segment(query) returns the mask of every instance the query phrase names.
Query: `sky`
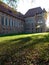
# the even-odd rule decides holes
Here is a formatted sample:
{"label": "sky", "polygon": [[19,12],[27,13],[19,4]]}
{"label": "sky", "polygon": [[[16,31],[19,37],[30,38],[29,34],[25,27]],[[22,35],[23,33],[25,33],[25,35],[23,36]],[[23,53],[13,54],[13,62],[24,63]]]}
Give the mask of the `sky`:
{"label": "sky", "polygon": [[17,6],[17,11],[18,11],[24,14],[26,13],[28,9],[32,8],[39,7],[39,6],[46,9],[48,12],[49,8],[49,0],[33,0],[33,3],[32,0],[19,0],[18,7]]}

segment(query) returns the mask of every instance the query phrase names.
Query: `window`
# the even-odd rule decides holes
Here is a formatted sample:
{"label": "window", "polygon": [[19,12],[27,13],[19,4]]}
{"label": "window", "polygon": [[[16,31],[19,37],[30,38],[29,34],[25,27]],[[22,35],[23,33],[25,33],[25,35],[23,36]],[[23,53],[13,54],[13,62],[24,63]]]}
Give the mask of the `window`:
{"label": "window", "polygon": [[8,22],[6,17],[5,21],[5,25],[8,25]]}
{"label": "window", "polygon": [[12,26],[12,20],[10,20],[10,26]]}
{"label": "window", "polygon": [[14,19],[13,21],[13,27],[14,25]]}
{"label": "window", "polygon": [[1,24],[4,25],[4,16],[1,16]]}
{"label": "window", "polygon": [[33,28],[32,29],[33,31]]}
{"label": "window", "polygon": [[12,20],[12,27],[13,25],[13,18]]}
{"label": "window", "polygon": [[10,25],[10,18],[9,20],[9,27]]}
{"label": "window", "polygon": [[15,19],[14,21],[14,27],[15,25]]}
{"label": "window", "polygon": [[10,17],[9,22],[9,26],[12,26],[12,19]]}
{"label": "window", "polygon": [[33,28],[33,24],[32,22],[32,26]]}
{"label": "window", "polygon": [[11,26],[13,26],[13,19],[11,19]]}
{"label": "window", "polygon": [[14,26],[18,26],[18,23],[15,19],[14,22]]}

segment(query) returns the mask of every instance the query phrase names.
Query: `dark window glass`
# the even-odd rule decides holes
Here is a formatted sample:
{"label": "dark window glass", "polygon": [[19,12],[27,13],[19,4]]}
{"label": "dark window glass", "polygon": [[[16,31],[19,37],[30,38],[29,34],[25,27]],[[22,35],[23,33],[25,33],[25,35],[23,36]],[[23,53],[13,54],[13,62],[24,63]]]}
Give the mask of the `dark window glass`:
{"label": "dark window glass", "polygon": [[9,27],[10,25],[10,18],[9,20]]}
{"label": "dark window glass", "polygon": [[32,29],[33,31],[33,28]]}
{"label": "dark window glass", "polygon": [[7,25],[7,21],[8,22],[6,17],[5,21],[5,25]]}
{"label": "dark window glass", "polygon": [[12,27],[13,25],[13,18],[11,24],[12,22]]}
{"label": "dark window glass", "polygon": [[4,16],[2,16],[1,19],[1,24],[4,25]]}
{"label": "dark window glass", "polygon": [[13,20],[12,22],[12,27],[13,25]]}
{"label": "dark window glass", "polygon": [[14,27],[16,24],[14,19],[14,21]]}

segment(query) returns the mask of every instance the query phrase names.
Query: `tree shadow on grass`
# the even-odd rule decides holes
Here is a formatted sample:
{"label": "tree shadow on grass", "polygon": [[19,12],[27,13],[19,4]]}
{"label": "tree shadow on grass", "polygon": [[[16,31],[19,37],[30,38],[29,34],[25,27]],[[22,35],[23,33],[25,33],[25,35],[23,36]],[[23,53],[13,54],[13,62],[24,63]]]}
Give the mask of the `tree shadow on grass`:
{"label": "tree shadow on grass", "polygon": [[12,36],[19,35],[29,35],[29,33],[16,33],[14,34],[0,34],[0,37]]}
{"label": "tree shadow on grass", "polygon": [[49,42],[49,34],[44,36],[40,38],[38,37],[40,36],[32,36],[23,38],[15,39],[3,42],[4,43],[0,44],[0,47],[4,48],[2,47],[9,48],[9,51],[12,47],[12,49],[15,48],[16,50],[21,49],[21,50],[25,48],[28,48],[32,46],[34,49],[34,45],[38,44],[42,44],[48,42]]}
{"label": "tree shadow on grass", "polygon": [[3,50],[3,54],[4,52],[4,48],[9,49],[9,51],[12,50],[16,52],[17,51],[22,50],[26,48],[30,48],[32,46],[33,49],[34,47],[34,45],[38,44],[42,44],[48,42],[49,42],[49,35],[46,35],[41,38],[37,38],[40,36],[30,37],[32,36],[23,38],[15,39],[3,42],[4,43],[0,44],[0,46]]}
{"label": "tree shadow on grass", "polygon": [[[0,43],[0,50],[1,48],[3,53],[2,54],[6,53],[7,49],[10,51],[11,50],[13,51],[11,52],[16,52],[17,51],[25,45],[25,44],[31,40],[31,37],[27,37],[23,38],[15,39],[3,42],[2,43],[1,45]],[[6,51],[3,50],[6,49]]]}
{"label": "tree shadow on grass", "polygon": [[[25,38],[13,39],[13,40],[6,41],[1,44],[0,44],[1,45],[0,47],[1,47],[0,49],[3,48],[2,50],[2,54],[1,55],[3,54],[4,55],[1,61],[3,62],[3,58],[4,58],[4,62],[6,58],[6,62],[9,57],[11,57],[19,52],[20,53],[22,51],[25,52],[22,50],[29,48],[32,46],[32,50],[34,48],[34,45],[36,45],[36,44],[42,44],[46,42],[49,42],[49,35],[46,35],[42,37],[40,39],[39,36],[36,36],[34,37],[35,36],[25,37]],[[6,49],[5,51],[4,49]],[[29,51],[29,50],[28,51]],[[31,50],[30,50],[31,51]],[[20,55],[20,54],[19,54]],[[5,57],[4,57],[5,56]]]}

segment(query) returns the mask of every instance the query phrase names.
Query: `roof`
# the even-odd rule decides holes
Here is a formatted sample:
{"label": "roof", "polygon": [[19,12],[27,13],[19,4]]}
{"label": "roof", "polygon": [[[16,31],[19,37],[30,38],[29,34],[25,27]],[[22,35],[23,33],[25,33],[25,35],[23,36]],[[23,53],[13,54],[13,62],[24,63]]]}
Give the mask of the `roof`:
{"label": "roof", "polygon": [[24,18],[27,17],[31,17],[37,15],[35,14],[39,14],[43,12],[47,12],[46,11],[44,8],[43,11],[41,7],[39,7],[33,8],[28,10],[24,16],[22,13],[18,12],[12,8],[10,7],[6,4],[2,2],[0,2],[0,11],[5,13],[11,16],[15,17],[24,21]]}
{"label": "roof", "polygon": [[[23,18],[23,14],[20,13],[14,10],[12,10],[12,8],[8,6],[4,3],[1,2],[0,5],[0,11],[10,15],[11,16],[15,17],[19,19],[24,20]],[[19,17],[18,15],[19,13]],[[22,16],[22,17],[21,18],[21,16]]]}
{"label": "roof", "polygon": [[25,17],[29,17],[34,16],[37,14],[39,14],[43,12],[42,8],[40,7],[36,7],[38,8],[33,8],[28,10],[25,15]]}
{"label": "roof", "polygon": [[22,13],[18,12],[17,15],[19,17],[24,18],[24,15]]}

